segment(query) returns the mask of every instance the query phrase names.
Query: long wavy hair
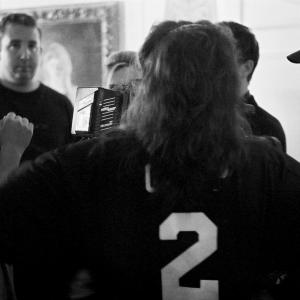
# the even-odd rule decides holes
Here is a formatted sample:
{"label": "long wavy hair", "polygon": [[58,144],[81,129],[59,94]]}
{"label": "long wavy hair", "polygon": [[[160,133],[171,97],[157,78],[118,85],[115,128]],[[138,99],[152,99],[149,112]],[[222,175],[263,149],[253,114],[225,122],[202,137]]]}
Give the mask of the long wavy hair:
{"label": "long wavy hair", "polygon": [[[155,157],[167,169],[169,174],[180,174],[184,177],[196,170],[204,179],[208,176],[220,177],[226,171],[234,169],[242,156],[243,150],[243,134],[240,124],[240,117],[238,107],[239,100],[238,96],[239,84],[237,73],[235,49],[233,39],[218,26],[208,22],[201,24],[182,25],[164,34],[143,62],[143,78],[138,95],[131,103],[121,125],[134,132],[144,145],[151,157]],[[159,25],[154,31],[159,29]]]}

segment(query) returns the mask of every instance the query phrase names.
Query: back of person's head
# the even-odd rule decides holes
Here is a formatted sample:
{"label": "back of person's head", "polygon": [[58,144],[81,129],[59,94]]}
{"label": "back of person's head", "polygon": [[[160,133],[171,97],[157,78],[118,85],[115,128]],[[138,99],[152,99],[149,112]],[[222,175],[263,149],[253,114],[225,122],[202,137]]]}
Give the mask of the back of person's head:
{"label": "back of person's head", "polygon": [[253,68],[252,72],[248,76],[248,81],[250,81],[259,59],[259,46],[255,36],[248,27],[239,23],[231,21],[225,21],[218,24],[222,26],[226,26],[231,29],[235,39],[236,39],[237,47],[239,51],[238,56],[239,63],[243,63],[249,60],[253,60]]}
{"label": "back of person's head", "polygon": [[27,14],[21,13],[11,13],[13,14],[9,14],[3,17],[0,23],[0,40],[5,31],[7,26],[11,24],[14,25],[19,25],[29,27],[36,27],[38,30],[41,37],[41,31],[37,24],[36,20],[31,16]]}
{"label": "back of person's head", "polygon": [[[240,129],[238,108],[239,80],[237,73],[236,55],[233,39],[224,33],[220,27],[209,23],[204,24],[191,24],[178,26],[168,32],[152,46],[152,51],[148,52],[143,64],[143,78],[139,93],[130,105],[127,113],[124,117],[122,125],[132,130],[139,137],[151,156],[158,157],[172,168],[190,171],[195,168],[205,174],[212,174],[219,176],[224,169],[233,168],[242,152],[242,134]],[[167,24],[161,23],[150,34],[150,38],[156,35],[156,31]],[[149,36],[145,42],[149,43]],[[141,48],[145,50],[145,45]]]}
{"label": "back of person's head", "polygon": [[142,46],[139,52],[139,59],[142,66],[143,66],[144,62],[147,58],[152,52],[156,46],[170,31],[183,25],[187,25],[193,23],[189,21],[173,21],[169,20],[158,24],[153,25],[151,28],[150,32]]}

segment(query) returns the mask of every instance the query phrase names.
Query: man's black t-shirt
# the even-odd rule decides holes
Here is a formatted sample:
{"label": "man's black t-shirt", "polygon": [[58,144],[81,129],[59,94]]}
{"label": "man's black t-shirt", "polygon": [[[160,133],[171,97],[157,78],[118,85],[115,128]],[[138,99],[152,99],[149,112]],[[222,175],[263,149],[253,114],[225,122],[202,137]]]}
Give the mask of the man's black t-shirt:
{"label": "man's black t-shirt", "polygon": [[23,93],[14,91],[5,87],[0,84],[0,119],[9,112],[13,112],[23,117],[25,117],[34,124],[34,133],[30,145],[25,151],[22,157],[22,161],[31,160],[43,153],[64,145],[71,141],[71,129],[73,108],[71,103],[66,97],[41,83],[39,88],[31,92]]}
{"label": "man's black t-shirt", "polygon": [[286,152],[286,139],[284,131],[282,126],[279,120],[259,106],[256,102],[253,96],[248,92],[245,97],[245,103],[253,108],[249,110],[247,114],[247,119],[251,127],[253,134],[259,136],[271,136],[276,138],[280,141],[283,151]]}
{"label": "man's black t-shirt", "polygon": [[[18,299],[71,299],[76,291],[96,299],[161,299],[168,300],[221,299],[249,299],[259,278],[274,271],[289,271],[298,267],[300,197],[300,164],[260,140],[249,140],[246,144],[248,156],[244,164],[232,174],[223,179],[210,180],[199,188],[194,178],[188,178],[190,187],[180,194],[174,195],[172,188],[154,191],[148,188],[151,177],[151,167],[147,153],[135,138],[126,134],[118,134],[118,137],[104,137],[77,143],[38,158],[35,162],[16,171],[0,189],[0,259],[5,262],[13,262],[15,270],[15,283]],[[76,274],[80,270],[86,273],[80,284],[76,286]]]}

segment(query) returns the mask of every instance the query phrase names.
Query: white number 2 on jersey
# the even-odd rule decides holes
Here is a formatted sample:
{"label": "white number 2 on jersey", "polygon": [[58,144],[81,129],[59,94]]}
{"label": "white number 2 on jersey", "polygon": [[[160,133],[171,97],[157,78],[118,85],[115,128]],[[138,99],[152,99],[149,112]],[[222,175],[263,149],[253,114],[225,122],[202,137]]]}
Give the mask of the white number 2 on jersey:
{"label": "white number 2 on jersey", "polygon": [[162,288],[163,300],[218,300],[218,280],[201,280],[201,287],[197,288],[183,287],[179,286],[179,278],[196,266],[202,262],[217,250],[217,227],[205,214],[200,212],[198,213],[172,213],[160,226],[159,230],[160,240],[177,240],[177,234],[182,231],[196,231],[198,234],[199,240],[173,260],[161,270],[162,280]]}

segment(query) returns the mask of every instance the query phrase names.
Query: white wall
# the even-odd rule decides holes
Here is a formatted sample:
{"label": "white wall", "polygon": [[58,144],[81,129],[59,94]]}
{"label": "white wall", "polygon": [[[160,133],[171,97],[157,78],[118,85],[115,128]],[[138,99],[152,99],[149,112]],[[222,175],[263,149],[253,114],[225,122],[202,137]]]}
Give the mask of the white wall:
{"label": "white wall", "polygon": [[251,28],[256,36],[260,46],[260,59],[250,86],[250,90],[256,98],[260,105],[279,119],[285,131],[287,139],[287,150],[289,154],[300,161],[300,70],[300,65],[296,65],[289,62],[285,57],[289,54],[300,49],[300,0],[225,0],[227,1],[218,0],[219,13],[218,18],[240,22]]}

